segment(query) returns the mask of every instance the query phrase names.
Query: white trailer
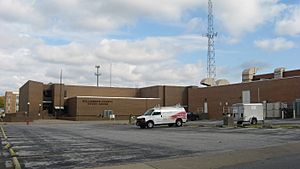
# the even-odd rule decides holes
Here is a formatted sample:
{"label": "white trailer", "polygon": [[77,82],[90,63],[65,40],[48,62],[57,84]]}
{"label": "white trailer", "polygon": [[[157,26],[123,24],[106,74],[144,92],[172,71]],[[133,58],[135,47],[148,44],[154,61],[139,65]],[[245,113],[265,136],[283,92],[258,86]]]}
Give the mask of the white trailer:
{"label": "white trailer", "polygon": [[232,105],[232,111],[235,121],[237,121],[237,124],[241,124],[244,122],[248,122],[252,124],[256,124],[259,122],[257,121],[262,121],[264,120],[263,105],[262,103],[238,103]]}

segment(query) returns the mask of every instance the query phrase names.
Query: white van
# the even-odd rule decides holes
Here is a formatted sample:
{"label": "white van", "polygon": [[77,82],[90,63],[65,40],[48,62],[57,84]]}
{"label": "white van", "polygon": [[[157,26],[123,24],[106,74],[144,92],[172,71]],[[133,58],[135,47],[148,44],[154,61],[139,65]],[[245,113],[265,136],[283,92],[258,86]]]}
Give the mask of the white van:
{"label": "white van", "polygon": [[258,121],[262,121],[264,120],[263,109],[263,104],[261,103],[250,103],[246,104],[242,103],[232,104],[232,111],[235,121],[237,121],[237,124],[241,124],[244,122],[248,122],[252,124],[257,124]]}
{"label": "white van", "polygon": [[183,126],[181,125],[187,121],[187,114],[184,108],[180,106],[176,106],[172,107],[155,107],[148,110],[144,113],[144,115],[137,117],[137,120],[136,125],[141,127],[139,128],[153,128],[155,124],[156,125],[167,125],[170,127],[174,125],[174,124],[178,127]]}

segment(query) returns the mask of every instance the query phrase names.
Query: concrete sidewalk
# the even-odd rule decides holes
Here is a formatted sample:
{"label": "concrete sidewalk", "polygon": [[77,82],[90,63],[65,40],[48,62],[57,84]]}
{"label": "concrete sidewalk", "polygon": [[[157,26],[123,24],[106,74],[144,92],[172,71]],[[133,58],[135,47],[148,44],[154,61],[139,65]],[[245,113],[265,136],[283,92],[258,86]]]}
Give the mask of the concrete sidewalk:
{"label": "concrete sidewalk", "polygon": [[281,157],[294,154],[300,153],[300,142],[295,142],[293,143],[287,143],[289,144],[275,146],[256,149],[251,149],[236,151],[229,151],[220,153],[195,155],[196,156],[178,158],[170,159],[155,161],[145,162],[130,164],[114,166],[98,167],[93,169],[134,169],[132,168],[139,169],[200,169],[198,168],[205,169],[218,168],[226,166],[231,166],[233,165],[263,160],[270,158]]}

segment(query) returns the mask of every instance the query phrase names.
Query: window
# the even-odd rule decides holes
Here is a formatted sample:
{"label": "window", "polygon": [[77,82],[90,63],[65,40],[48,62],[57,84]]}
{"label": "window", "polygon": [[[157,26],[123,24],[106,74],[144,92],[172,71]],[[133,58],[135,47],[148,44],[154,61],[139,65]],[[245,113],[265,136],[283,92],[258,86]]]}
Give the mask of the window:
{"label": "window", "polygon": [[113,111],[111,110],[104,110],[103,115],[103,117],[110,117],[110,115],[113,115]]}
{"label": "window", "polygon": [[52,97],[52,91],[50,90],[47,90],[43,91],[44,98],[45,97]]}
{"label": "window", "polygon": [[150,116],[154,110],[155,109],[151,109],[147,110],[144,114],[146,116]]}
{"label": "window", "polygon": [[17,96],[16,99],[16,104],[19,104],[19,96]]}
{"label": "window", "polygon": [[152,116],[153,115],[161,115],[161,112],[153,112]]}

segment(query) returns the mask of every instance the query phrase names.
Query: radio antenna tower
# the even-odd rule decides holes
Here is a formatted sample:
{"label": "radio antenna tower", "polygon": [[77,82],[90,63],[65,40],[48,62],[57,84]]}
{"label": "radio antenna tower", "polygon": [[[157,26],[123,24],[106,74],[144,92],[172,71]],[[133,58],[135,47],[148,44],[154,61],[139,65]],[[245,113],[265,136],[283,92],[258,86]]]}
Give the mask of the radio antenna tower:
{"label": "radio antenna tower", "polygon": [[217,35],[217,32],[214,32],[213,14],[213,8],[212,1],[210,0],[208,0],[208,26],[207,30],[208,32],[204,36],[208,38],[208,43],[207,60],[207,78],[215,78],[216,76],[216,71],[215,54],[214,41],[214,37],[218,36]]}

